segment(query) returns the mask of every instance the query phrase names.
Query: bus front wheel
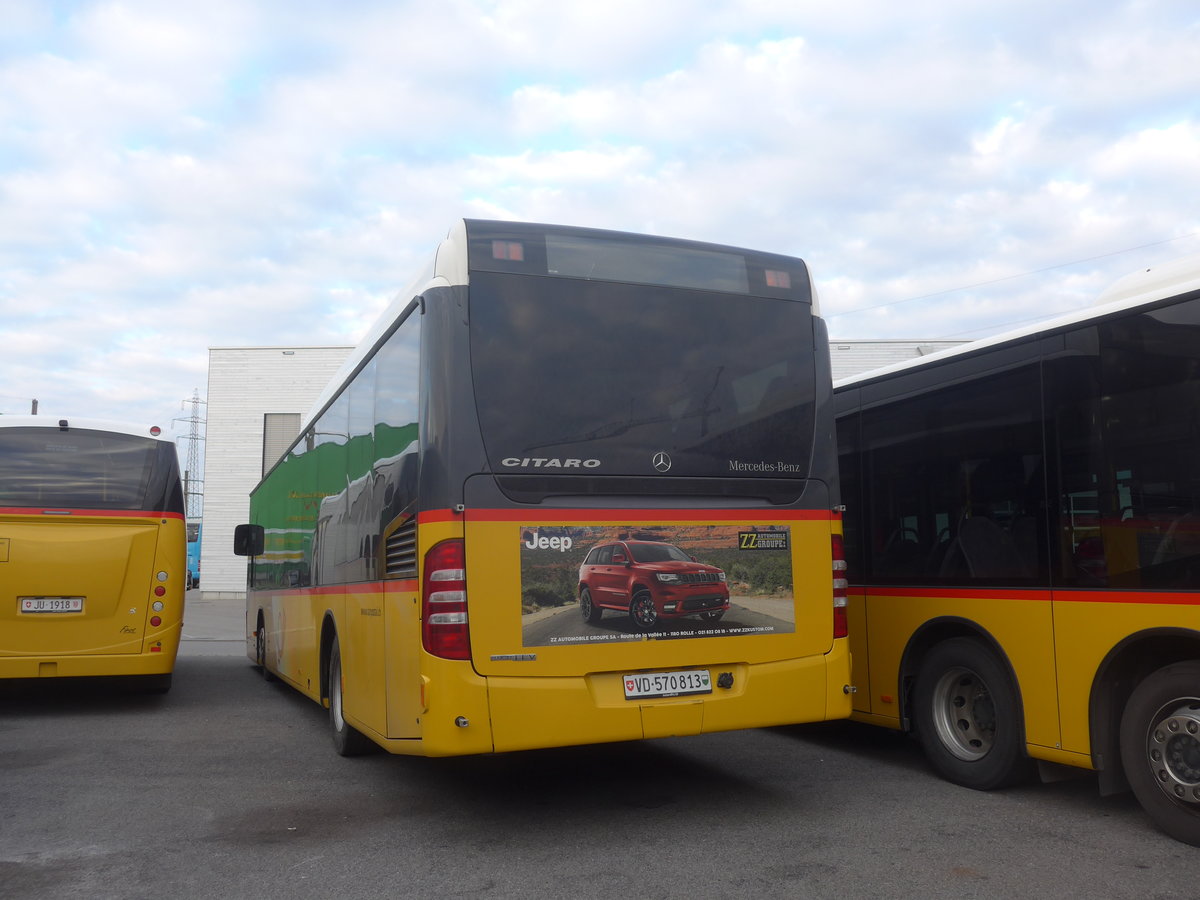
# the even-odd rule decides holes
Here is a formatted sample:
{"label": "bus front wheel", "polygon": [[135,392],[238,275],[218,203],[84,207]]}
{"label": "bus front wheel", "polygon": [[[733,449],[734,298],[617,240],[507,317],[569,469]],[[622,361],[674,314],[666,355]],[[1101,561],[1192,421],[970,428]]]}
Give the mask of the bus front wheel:
{"label": "bus front wheel", "polygon": [[370,752],[374,747],[372,742],[346,722],[343,713],[343,685],[340,649],[337,637],[333,637],[328,666],[329,716],[333,743],[338,754],[342,756],[355,756]]}
{"label": "bus front wheel", "polygon": [[994,652],[977,639],[953,638],[934,646],[922,661],[917,675],[914,696],[917,737],[933,767],[947,780],[977,790],[991,790],[1022,781],[1032,769],[1023,749],[1018,704],[1011,681]]}
{"label": "bus front wheel", "polygon": [[1200,661],[1190,661],[1167,666],[1152,673],[1134,689],[1123,711],[1120,736],[1121,756],[1126,776],[1141,806],[1160,829],[1176,839],[1200,847]]}
{"label": "bus front wheel", "polygon": [[275,676],[269,670],[266,663],[266,635],[265,624],[260,616],[255,634],[256,664],[265,681],[271,682],[275,680]]}

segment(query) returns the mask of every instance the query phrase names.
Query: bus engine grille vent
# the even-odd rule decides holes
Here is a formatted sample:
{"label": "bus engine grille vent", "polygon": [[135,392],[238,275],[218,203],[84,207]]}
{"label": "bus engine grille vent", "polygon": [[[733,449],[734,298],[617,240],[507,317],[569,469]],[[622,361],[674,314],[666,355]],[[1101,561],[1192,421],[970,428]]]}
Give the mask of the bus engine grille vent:
{"label": "bus engine grille vent", "polygon": [[415,517],[402,525],[387,538],[385,549],[385,573],[387,577],[398,578],[417,578],[416,529],[416,521]]}

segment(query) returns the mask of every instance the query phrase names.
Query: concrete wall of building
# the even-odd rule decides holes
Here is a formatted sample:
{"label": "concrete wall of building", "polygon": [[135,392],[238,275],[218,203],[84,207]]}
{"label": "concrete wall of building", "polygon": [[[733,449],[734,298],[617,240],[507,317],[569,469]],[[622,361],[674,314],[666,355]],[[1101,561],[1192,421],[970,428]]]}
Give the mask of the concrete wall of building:
{"label": "concrete wall of building", "polygon": [[204,599],[245,596],[246,560],[231,553],[235,526],[248,521],[250,491],[259,481],[263,471],[264,415],[270,413],[306,413],[349,354],[351,347],[245,347],[241,348],[210,348],[204,471],[203,530],[200,589]]}

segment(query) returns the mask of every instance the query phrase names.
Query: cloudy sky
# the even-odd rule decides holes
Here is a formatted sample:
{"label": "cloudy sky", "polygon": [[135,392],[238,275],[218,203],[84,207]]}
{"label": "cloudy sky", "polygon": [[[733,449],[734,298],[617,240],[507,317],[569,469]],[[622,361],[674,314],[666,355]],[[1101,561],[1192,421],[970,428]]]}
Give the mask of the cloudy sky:
{"label": "cloudy sky", "polygon": [[81,414],[168,423],[197,389],[205,396],[209,346],[353,344],[459,216],[507,218],[666,234],[798,255],[810,261],[835,338],[968,338],[1086,305],[1112,280],[1137,268],[1200,251],[1200,6],[1193,0],[1009,0],[987,3],[955,0],[434,0],[178,0],[0,0],[0,411]]}

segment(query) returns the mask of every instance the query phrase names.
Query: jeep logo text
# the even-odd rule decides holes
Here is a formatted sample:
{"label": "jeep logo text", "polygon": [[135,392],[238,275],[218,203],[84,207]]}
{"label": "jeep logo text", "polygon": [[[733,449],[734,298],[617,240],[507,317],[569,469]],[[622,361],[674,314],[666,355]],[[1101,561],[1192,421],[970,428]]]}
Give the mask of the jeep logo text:
{"label": "jeep logo text", "polygon": [[572,538],[567,536],[557,537],[543,537],[538,532],[534,531],[528,540],[524,542],[524,546],[531,550],[542,549],[553,549],[561,552],[565,552],[571,548],[573,544]]}

